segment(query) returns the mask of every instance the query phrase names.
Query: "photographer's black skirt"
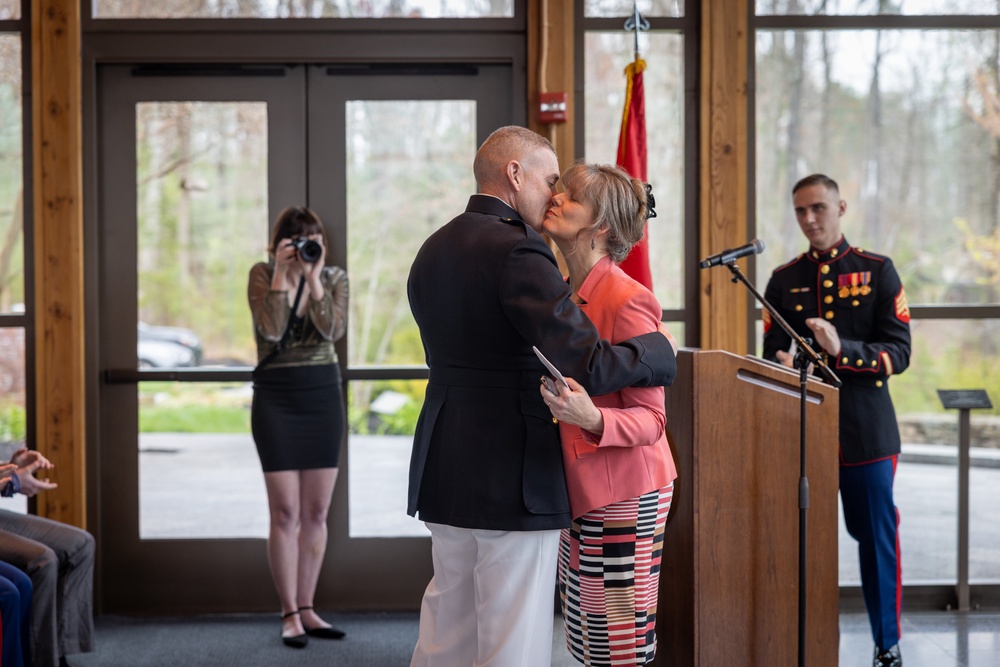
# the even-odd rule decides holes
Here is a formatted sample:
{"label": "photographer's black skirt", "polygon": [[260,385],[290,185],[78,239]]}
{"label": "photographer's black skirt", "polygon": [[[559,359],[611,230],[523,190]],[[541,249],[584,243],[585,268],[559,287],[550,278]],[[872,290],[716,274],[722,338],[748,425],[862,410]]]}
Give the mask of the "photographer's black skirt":
{"label": "photographer's black skirt", "polygon": [[339,366],[334,364],[284,367],[267,367],[253,372],[254,390],[251,414],[252,432],[264,472],[338,467],[340,449],[344,433],[345,417]]}

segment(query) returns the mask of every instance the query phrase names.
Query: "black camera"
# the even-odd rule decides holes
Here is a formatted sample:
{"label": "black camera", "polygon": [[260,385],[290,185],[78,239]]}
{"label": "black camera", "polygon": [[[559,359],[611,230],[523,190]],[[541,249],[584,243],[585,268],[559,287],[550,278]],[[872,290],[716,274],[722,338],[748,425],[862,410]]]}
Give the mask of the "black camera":
{"label": "black camera", "polygon": [[306,238],[293,239],[292,244],[295,248],[300,258],[307,263],[314,263],[322,256],[322,247],[317,241]]}

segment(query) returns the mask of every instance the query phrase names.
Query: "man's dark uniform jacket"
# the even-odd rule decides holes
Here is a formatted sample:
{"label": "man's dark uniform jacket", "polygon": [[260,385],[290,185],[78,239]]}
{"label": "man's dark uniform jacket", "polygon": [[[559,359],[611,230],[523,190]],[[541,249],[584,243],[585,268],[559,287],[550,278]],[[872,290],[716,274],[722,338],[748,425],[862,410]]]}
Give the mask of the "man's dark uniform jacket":
{"label": "man's dark uniform jacket", "polygon": [[560,276],[555,259],[542,237],[523,222],[517,212],[494,196],[474,195],[463,213],[426,239],[411,268],[408,284],[409,304],[419,327],[430,372],[424,405],[416,429],[410,466],[408,513],[425,521],[466,528],[526,531],[569,527],[571,519],[563,469],[559,430],[539,393],[540,377],[545,371],[531,349],[535,344],[561,372],[576,379],[594,396],[629,386],[670,385],[676,370],[674,354],[666,338],[658,333],[647,334],[614,346],[599,338],[598,332],[571,299],[571,289]]}
{"label": "man's dark uniform jacket", "polygon": [[[851,247],[842,236],[838,245],[823,254],[813,249],[774,271],[765,291],[765,298],[801,337],[814,338],[813,332],[804,324],[807,318],[822,317],[835,326],[841,340],[841,351],[837,357],[828,359],[829,366],[843,383],[840,392],[840,455],[842,464],[855,464],[873,461],[900,453],[900,439],[895,413],[888,389],[888,378],[907,369],[910,353],[909,309],[901,281],[889,257]],[[775,360],[777,350],[789,350],[791,339],[764,310],[763,358]]]}

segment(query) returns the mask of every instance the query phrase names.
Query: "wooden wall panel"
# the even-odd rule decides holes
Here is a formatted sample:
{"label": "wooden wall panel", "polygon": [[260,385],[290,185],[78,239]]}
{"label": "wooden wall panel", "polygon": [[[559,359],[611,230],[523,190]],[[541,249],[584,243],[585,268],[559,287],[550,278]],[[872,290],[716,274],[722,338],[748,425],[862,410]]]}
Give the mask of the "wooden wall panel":
{"label": "wooden wall panel", "polygon": [[[700,257],[747,243],[748,89],[748,0],[732,0],[724,3],[705,0],[702,4],[702,40],[700,112]],[[700,297],[701,348],[721,349],[740,354],[747,354],[747,292],[743,284],[732,284],[732,272],[725,268],[717,267],[700,271]],[[746,271],[746,259],[738,263]]]}
{"label": "wooden wall panel", "polygon": [[[561,168],[566,169],[575,158],[574,131],[574,13],[573,0],[529,0],[527,21],[528,39],[528,127],[550,139],[555,147]],[[538,121],[538,92],[566,92],[569,96],[567,119],[566,123],[543,124]]]}
{"label": "wooden wall panel", "polygon": [[59,488],[38,495],[38,514],[81,527],[86,527],[84,337],[81,105],[80,12],[79,0],[41,0],[32,3],[32,56],[34,191],[34,265],[36,368],[36,448],[56,464],[52,476]]}

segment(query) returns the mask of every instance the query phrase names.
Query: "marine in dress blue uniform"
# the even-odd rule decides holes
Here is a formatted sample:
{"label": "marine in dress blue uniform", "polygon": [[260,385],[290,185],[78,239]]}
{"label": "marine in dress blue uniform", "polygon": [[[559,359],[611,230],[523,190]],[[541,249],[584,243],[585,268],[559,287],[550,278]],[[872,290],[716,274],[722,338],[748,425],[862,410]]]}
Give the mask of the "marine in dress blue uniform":
{"label": "marine in dress blue uniform", "polygon": [[[863,593],[876,647],[874,665],[902,665],[898,647],[900,633],[901,579],[898,532],[899,515],[893,501],[892,485],[900,447],[898,424],[889,391],[889,378],[907,369],[910,355],[909,310],[904,288],[890,258],[852,246],[840,232],[839,220],[846,208],[835,183],[821,174],[802,179],[793,191],[798,221],[812,245],[809,250],[774,271],[765,290],[765,298],[800,336],[814,338],[830,366],[843,383],[840,392],[840,489],[847,530],[858,543]],[[764,310],[764,357],[788,365],[791,337],[779,326],[772,326],[771,316]]]}

